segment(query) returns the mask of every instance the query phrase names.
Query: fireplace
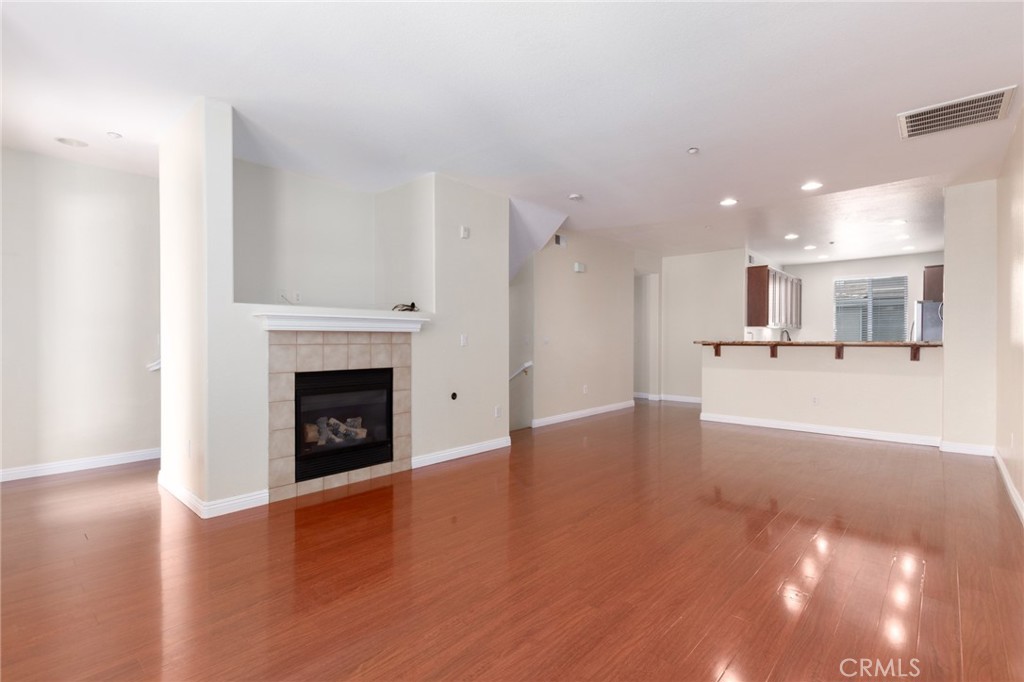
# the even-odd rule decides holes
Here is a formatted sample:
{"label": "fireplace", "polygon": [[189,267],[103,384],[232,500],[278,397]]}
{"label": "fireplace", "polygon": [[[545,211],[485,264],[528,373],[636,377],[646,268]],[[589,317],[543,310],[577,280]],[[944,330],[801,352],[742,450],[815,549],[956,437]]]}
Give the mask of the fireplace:
{"label": "fireplace", "polygon": [[392,431],[393,421],[393,368],[300,372],[295,374],[295,482],[303,481],[393,461]]}
{"label": "fireplace", "polygon": [[[293,330],[270,330],[268,337],[268,485],[271,502],[312,494],[409,470],[411,466],[411,393],[412,375],[411,332],[368,332]],[[327,375],[344,370],[365,370],[370,369],[391,369],[391,458],[376,464],[300,480],[296,479],[296,461],[305,441],[297,442],[297,432],[303,426],[301,412],[297,412],[296,377],[305,374],[316,376],[323,372]],[[317,451],[304,459],[327,460],[326,452]],[[350,416],[333,415],[344,423]],[[358,443],[352,443],[351,454],[356,454]]]}

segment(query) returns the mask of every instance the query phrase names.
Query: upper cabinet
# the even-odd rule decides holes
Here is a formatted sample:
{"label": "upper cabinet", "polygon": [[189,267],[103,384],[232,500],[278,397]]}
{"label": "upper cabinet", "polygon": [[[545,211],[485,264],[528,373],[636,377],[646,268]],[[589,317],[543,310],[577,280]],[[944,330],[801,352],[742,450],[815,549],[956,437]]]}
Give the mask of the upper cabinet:
{"label": "upper cabinet", "polygon": [[767,266],[752,266],[747,268],[747,315],[746,326],[800,329],[802,321],[802,280]]}
{"label": "upper cabinet", "polygon": [[932,266],[925,266],[924,270],[923,293],[923,300],[928,301],[943,302],[943,297],[944,265],[934,265]]}

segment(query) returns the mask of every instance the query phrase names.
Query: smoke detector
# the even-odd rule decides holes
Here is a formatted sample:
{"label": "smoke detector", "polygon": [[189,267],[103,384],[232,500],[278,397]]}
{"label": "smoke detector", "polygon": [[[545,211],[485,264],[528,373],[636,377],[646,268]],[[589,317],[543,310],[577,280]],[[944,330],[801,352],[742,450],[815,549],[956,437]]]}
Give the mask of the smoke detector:
{"label": "smoke detector", "polygon": [[901,139],[906,139],[1001,119],[1006,116],[1016,85],[1004,88],[962,98],[940,104],[902,113],[897,116]]}

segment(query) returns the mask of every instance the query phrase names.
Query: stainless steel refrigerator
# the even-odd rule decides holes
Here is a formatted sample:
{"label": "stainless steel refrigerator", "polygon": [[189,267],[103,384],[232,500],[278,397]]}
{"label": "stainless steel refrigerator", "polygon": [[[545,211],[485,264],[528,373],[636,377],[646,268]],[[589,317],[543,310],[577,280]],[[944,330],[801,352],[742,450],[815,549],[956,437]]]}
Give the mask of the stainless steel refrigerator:
{"label": "stainless steel refrigerator", "polygon": [[912,341],[942,341],[943,327],[943,303],[931,301],[917,301],[915,305],[913,332]]}

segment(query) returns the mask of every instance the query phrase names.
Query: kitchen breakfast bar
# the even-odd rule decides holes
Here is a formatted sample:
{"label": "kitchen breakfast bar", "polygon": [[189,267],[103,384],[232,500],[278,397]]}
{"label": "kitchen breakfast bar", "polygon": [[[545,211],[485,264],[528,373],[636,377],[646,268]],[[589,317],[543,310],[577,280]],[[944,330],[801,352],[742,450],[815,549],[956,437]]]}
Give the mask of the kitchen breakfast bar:
{"label": "kitchen breakfast bar", "polygon": [[702,347],[702,420],[936,446],[941,443],[943,374],[942,343],[930,342],[729,341],[709,340],[693,342]]}

